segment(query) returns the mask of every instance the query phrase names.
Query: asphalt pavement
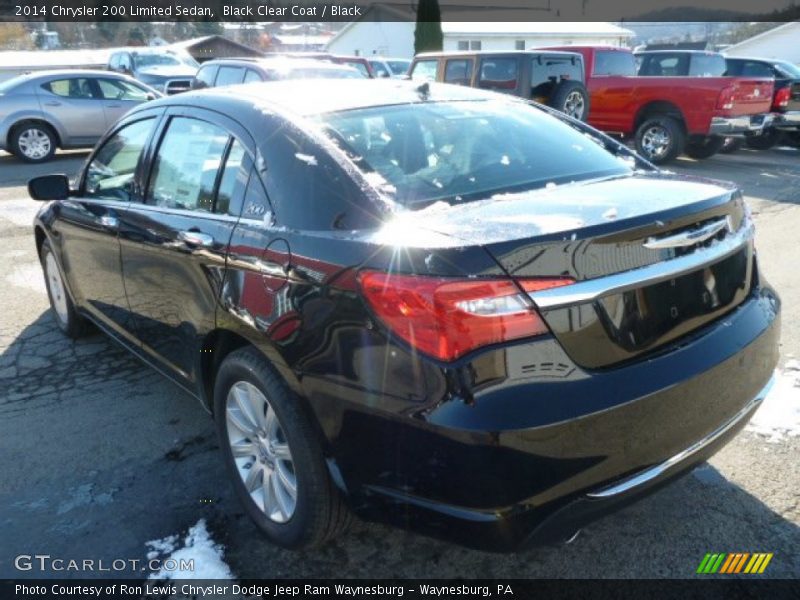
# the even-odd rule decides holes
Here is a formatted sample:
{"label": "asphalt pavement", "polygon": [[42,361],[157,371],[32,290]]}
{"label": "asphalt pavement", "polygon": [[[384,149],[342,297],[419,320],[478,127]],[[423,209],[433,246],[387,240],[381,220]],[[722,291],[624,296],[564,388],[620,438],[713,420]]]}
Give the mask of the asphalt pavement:
{"label": "asphalt pavement", "polygon": [[[482,553],[384,526],[357,522],[351,531],[321,549],[295,554],[268,544],[241,510],[226,476],[211,420],[197,401],[97,333],[75,343],[62,336],[52,322],[30,224],[37,205],[27,198],[25,183],[31,176],[49,172],[75,173],[85,159],[86,153],[62,154],[53,163],[32,167],[0,152],[0,474],[0,578],[42,576],[41,572],[20,572],[13,567],[16,555],[41,553],[73,559],[145,559],[147,541],[183,532],[204,517],[215,540],[225,547],[225,560],[237,577],[640,577],[692,577],[706,552],[773,552],[767,576],[800,578],[800,436],[775,442],[745,431],[705,466],[644,500],[587,527],[573,543],[504,555]],[[761,271],[783,296],[782,366],[800,355],[800,243],[800,150],[778,149],[764,152],[745,151],[704,161],[680,160],[672,169],[687,174],[735,181],[742,186],[755,215]],[[54,575],[80,576],[74,572],[50,572]]]}

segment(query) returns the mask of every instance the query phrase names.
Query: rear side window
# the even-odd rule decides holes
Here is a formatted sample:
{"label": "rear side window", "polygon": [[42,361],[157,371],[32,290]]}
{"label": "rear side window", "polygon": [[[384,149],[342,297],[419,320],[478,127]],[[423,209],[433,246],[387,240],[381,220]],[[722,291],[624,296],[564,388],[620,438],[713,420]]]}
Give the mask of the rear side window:
{"label": "rear side window", "polygon": [[445,69],[444,82],[469,86],[472,79],[474,61],[471,59],[451,59],[446,62]]}
{"label": "rear side window", "polygon": [[247,69],[244,79],[244,83],[248,83],[259,82],[263,81],[262,76],[256,71],[252,69]]}
{"label": "rear side window", "polygon": [[270,120],[272,133],[263,146],[266,170],[262,172],[271,203],[277,217],[278,225],[291,228],[313,230],[355,229],[364,227],[363,194],[337,162],[312,139],[278,119]]}
{"label": "rear side window", "polygon": [[71,79],[56,80],[43,84],[42,88],[58,96],[79,99],[90,99],[94,97],[90,80],[85,78],[69,78]]}
{"label": "rear side window", "polygon": [[742,61],[740,62],[727,62],[727,68],[726,75],[733,76],[760,77],[773,78],[774,74],[772,67],[764,63],[753,61]]}
{"label": "rear side window", "polygon": [[496,57],[483,59],[481,64],[478,83],[479,87],[486,89],[503,90],[513,90],[517,88],[519,72],[519,60],[514,57]]}
{"label": "rear side window", "polygon": [[438,60],[421,60],[414,64],[411,74],[411,78],[414,80],[429,81],[435,81],[437,78]]}
{"label": "rear side window", "polygon": [[226,155],[223,169],[220,178],[213,212],[238,216],[242,205],[235,206],[233,201],[235,198],[237,189],[244,189],[246,184],[249,162],[246,162],[247,156],[245,148],[238,140],[233,139]]}
{"label": "rear side window", "polygon": [[104,143],[94,156],[88,166],[86,173],[84,193],[86,197],[126,201],[132,200],[131,194],[136,168],[143,149],[147,143],[155,122],[155,118],[149,118],[126,125]]}
{"label": "rear side window", "polygon": [[613,51],[598,51],[595,55],[595,60],[593,72],[593,76],[635,76],[637,71],[635,56],[627,52]]}
{"label": "rear side window", "polygon": [[244,78],[244,69],[240,67],[220,66],[215,85],[218,86],[232,85],[242,83]]}
{"label": "rear side window", "polygon": [[196,75],[195,84],[196,88],[212,87],[217,74],[218,69],[218,65],[209,65],[201,68]]}
{"label": "rear side window", "polygon": [[162,207],[207,212],[212,212],[214,208],[214,191],[223,158],[228,146],[229,134],[223,129],[210,123],[193,118],[173,117],[160,143],[150,178],[146,203]]}
{"label": "rear side window", "polygon": [[691,57],[689,73],[690,76],[707,77],[716,77],[723,76],[726,71],[726,66],[724,58],[720,55],[708,54],[696,54]]}

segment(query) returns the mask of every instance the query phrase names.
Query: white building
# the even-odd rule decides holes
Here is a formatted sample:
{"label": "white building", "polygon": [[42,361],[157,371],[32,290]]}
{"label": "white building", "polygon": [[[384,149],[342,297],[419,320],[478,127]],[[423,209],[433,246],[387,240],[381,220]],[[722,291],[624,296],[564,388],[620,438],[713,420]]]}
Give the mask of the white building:
{"label": "white building", "polygon": [[769,58],[774,58],[788,61],[800,65],[800,21],[786,23],[736,44],[732,45],[725,49],[725,54],[731,56]]}
{"label": "white building", "polygon": [[[609,23],[597,22],[537,22],[521,20],[513,22],[442,22],[444,50],[487,50],[506,51],[550,45],[624,45],[626,41],[634,36],[634,32]],[[328,51],[337,54],[366,56],[377,55],[410,58],[414,55],[414,17],[393,7],[381,6],[372,8],[367,11],[387,11],[383,15],[379,13],[370,16],[369,21],[364,17],[350,23],[331,39],[327,46]]]}
{"label": "white building", "polygon": [[544,46],[585,45],[602,45],[623,46],[627,40],[634,36],[633,32],[610,23],[600,22],[446,22],[442,24],[444,39],[443,49],[447,51],[462,50],[476,50],[499,51],[522,50]]}

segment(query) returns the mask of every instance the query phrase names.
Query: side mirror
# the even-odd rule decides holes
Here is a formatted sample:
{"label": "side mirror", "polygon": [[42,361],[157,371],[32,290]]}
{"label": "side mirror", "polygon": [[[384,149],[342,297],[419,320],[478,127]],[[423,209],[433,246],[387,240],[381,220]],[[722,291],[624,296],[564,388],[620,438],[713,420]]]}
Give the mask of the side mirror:
{"label": "side mirror", "polygon": [[151,92],[148,92],[146,95],[146,100],[149,101],[155,100],[157,96]]}
{"label": "side mirror", "polygon": [[36,177],[32,179],[28,182],[28,191],[31,198],[39,201],[62,200],[67,199],[70,194],[69,180],[67,176],[63,174],[55,174]]}

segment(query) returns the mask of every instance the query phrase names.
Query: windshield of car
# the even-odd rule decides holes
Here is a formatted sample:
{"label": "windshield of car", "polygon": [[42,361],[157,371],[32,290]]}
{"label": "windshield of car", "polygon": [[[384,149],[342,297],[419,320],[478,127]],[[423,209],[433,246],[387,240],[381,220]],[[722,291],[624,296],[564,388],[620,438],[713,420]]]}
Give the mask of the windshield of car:
{"label": "windshield of car", "polygon": [[411,63],[410,59],[407,61],[401,60],[387,60],[386,62],[389,66],[392,71],[395,75],[402,75],[406,74]]}
{"label": "windshield of car", "polygon": [[445,102],[375,107],[320,115],[324,132],[345,152],[376,188],[397,202],[411,208],[421,208],[436,201],[465,202],[490,197],[495,194],[539,188],[601,177],[630,174],[631,167],[602,147],[599,142],[529,104],[492,101]]}
{"label": "windshield of car", "polygon": [[775,66],[779,69],[785,72],[789,77],[794,78],[800,79],[800,67],[789,62],[783,61],[775,62]]}
{"label": "windshield of car", "polygon": [[198,68],[199,64],[190,57],[172,53],[134,53],[134,59],[136,68],[144,68],[158,66],[176,66],[183,65]]}

